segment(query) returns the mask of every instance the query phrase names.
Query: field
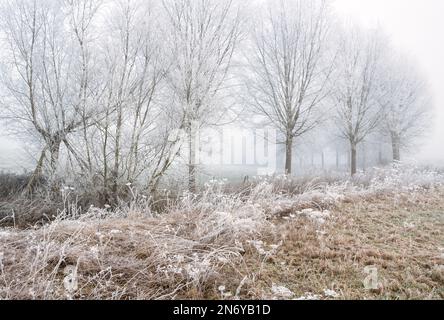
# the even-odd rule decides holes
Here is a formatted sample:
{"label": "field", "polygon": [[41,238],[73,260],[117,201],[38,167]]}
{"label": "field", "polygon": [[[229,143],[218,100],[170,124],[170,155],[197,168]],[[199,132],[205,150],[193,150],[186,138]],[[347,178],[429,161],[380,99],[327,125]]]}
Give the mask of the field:
{"label": "field", "polygon": [[74,209],[65,210],[51,223],[26,229],[0,228],[0,299],[444,299],[444,179],[441,173],[410,167],[378,170],[357,176],[353,181],[336,178],[292,180],[283,177],[260,179],[241,189],[229,192],[222,182],[213,181],[200,195],[185,194],[165,207],[162,212],[155,212],[142,201],[136,201],[118,209],[91,208],[87,214],[77,215]]}
{"label": "field", "polygon": [[[332,218],[321,228],[300,219],[282,223],[280,227],[285,235],[284,244],[275,257],[264,266],[264,286],[271,282],[282,284],[295,293],[295,297],[321,295],[331,289],[330,297],[344,299],[444,299],[444,293],[444,193],[435,191],[432,195],[428,193],[415,196],[413,200],[406,196],[394,200],[389,197],[377,197],[356,203],[352,201],[338,205],[333,212]],[[367,265],[377,267],[379,282],[376,289],[365,290],[363,280],[369,275],[364,272]]]}

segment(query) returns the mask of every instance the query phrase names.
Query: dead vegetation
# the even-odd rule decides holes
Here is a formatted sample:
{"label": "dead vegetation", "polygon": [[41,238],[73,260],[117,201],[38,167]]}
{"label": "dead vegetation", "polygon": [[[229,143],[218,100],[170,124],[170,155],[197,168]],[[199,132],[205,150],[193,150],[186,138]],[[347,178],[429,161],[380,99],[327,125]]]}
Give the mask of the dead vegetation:
{"label": "dead vegetation", "polygon": [[[444,192],[435,192],[404,195],[399,197],[381,196],[355,201],[346,201],[335,207],[333,218],[320,227],[300,218],[287,220],[279,225],[280,233],[285,235],[282,248],[262,269],[263,291],[272,283],[279,283],[295,293],[293,297],[320,295],[326,290],[332,290],[341,299],[444,299],[444,257],[443,253],[444,239]],[[375,266],[378,271],[378,288],[374,290],[366,290],[363,281],[369,275],[365,273],[366,266]]]}
{"label": "dead vegetation", "polygon": [[[186,193],[176,201],[167,204],[162,214],[153,211],[148,202],[138,201],[115,210],[91,207],[87,214],[78,214],[70,203],[52,223],[26,230],[0,229],[0,299],[306,299],[444,299],[444,192],[439,174],[426,175],[399,169],[396,174],[377,175],[360,179],[369,182],[363,187],[345,182],[306,188],[304,192],[290,194],[279,190],[279,182],[262,181],[252,185],[248,192],[228,194],[222,191],[223,185],[214,183],[198,196]],[[365,289],[364,280],[370,275],[364,271],[370,266],[376,267],[378,284],[375,288]]]}

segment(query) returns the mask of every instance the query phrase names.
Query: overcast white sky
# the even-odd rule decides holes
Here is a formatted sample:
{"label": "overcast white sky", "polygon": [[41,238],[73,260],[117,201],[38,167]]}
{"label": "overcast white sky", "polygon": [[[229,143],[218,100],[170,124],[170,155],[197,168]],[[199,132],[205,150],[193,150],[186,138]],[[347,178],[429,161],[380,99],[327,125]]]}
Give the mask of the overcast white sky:
{"label": "overcast white sky", "polygon": [[392,39],[394,43],[416,59],[429,79],[435,99],[436,117],[431,136],[424,147],[415,155],[418,160],[444,165],[444,16],[444,0],[336,0],[335,8],[342,16],[350,16],[360,22],[369,26],[380,25]]}

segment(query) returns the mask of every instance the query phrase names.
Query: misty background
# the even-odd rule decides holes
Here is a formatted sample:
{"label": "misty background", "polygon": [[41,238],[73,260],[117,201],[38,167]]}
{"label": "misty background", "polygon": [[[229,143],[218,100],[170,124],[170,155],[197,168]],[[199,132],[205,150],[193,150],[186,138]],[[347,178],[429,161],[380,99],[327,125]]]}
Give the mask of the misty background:
{"label": "misty background", "polygon": [[[338,16],[346,20],[351,20],[367,27],[378,27],[382,29],[396,47],[412,59],[423,73],[429,84],[433,100],[434,115],[430,130],[426,133],[425,137],[416,142],[418,147],[413,151],[404,152],[403,160],[411,159],[423,164],[441,166],[444,161],[444,144],[443,140],[444,134],[444,95],[442,79],[444,72],[444,43],[438,35],[444,28],[444,21],[441,15],[444,10],[444,2],[439,0],[334,0],[334,9]],[[35,152],[30,150],[31,146],[26,145],[21,141],[8,136],[3,124],[0,128],[0,171],[23,171],[32,170],[35,165]]]}
{"label": "misty background", "polygon": [[335,5],[338,13],[368,26],[380,25],[391,38],[392,42],[407,54],[410,54],[428,78],[430,89],[433,95],[435,114],[433,127],[417,153],[409,155],[413,158],[425,164],[443,165],[444,161],[444,86],[443,82],[444,68],[444,41],[439,35],[444,29],[444,21],[441,16],[444,11],[444,2],[439,0],[337,0]]}

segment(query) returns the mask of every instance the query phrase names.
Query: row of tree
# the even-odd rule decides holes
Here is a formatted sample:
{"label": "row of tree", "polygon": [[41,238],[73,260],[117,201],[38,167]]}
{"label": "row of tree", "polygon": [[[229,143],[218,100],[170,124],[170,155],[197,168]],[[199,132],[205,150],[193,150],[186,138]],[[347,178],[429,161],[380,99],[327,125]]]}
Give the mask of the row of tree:
{"label": "row of tree", "polygon": [[[377,31],[339,23],[333,14],[330,3],[325,0],[270,1],[267,5],[254,7],[235,0],[62,0],[2,0],[0,13],[1,57],[0,117],[7,120],[11,130],[40,146],[40,154],[36,158],[36,167],[28,189],[32,191],[42,174],[55,181],[67,167],[86,183],[101,187],[106,200],[115,199],[124,184],[142,182],[151,192],[156,189],[161,179],[177,158],[187,149],[188,182],[190,191],[196,191],[196,136],[202,127],[221,125],[252,113],[278,130],[286,147],[286,173],[292,173],[292,158],[295,139],[320,126],[335,128],[334,132],[349,142],[351,153],[351,174],[356,173],[356,147],[377,129],[385,133],[392,143],[394,160],[400,160],[400,148],[422,132],[427,122],[430,104],[423,80],[411,63],[391,49],[387,40]],[[178,135],[171,134],[179,130],[186,132],[186,147]]]}
{"label": "row of tree", "polygon": [[430,99],[426,89],[426,84],[414,65],[390,47],[389,40],[378,30],[366,30],[352,24],[338,24],[331,13],[328,1],[280,1],[274,6],[269,8],[254,29],[250,42],[248,65],[249,67],[247,86],[253,109],[262,114],[280,130],[286,147],[286,163],[285,168],[288,173],[292,173],[292,159],[294,140],[320,125],[328,127],[331,135],[336,130],[340,137],[349,142],[351,157],[351,175],[357,172],[357,147],[371,134],[377,130],[389,137],[393,147],[393,161],[400,161],[400,147],[406,146],[421,134],[430,122]]}

